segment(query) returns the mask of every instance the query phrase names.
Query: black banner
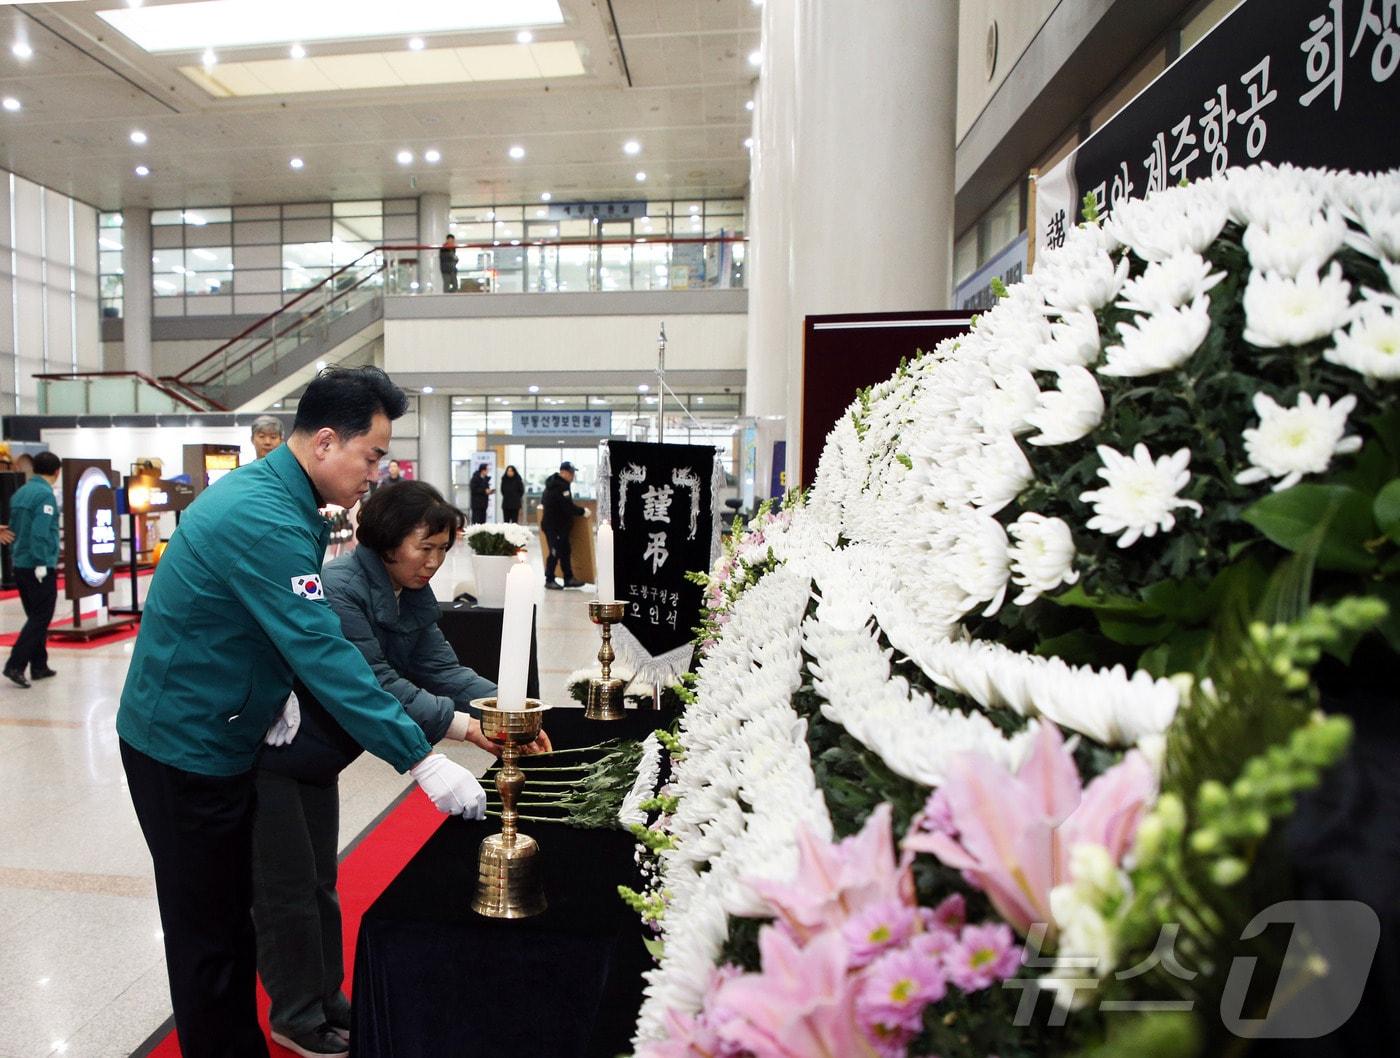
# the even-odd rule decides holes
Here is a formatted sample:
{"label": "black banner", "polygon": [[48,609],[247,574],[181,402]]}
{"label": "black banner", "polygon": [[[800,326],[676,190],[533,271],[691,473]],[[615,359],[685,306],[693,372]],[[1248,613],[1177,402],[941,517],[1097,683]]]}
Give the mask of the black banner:
{"label": "black banner", "polygon": [[1093,194],[1103,216],[1125,197],[1140,198],[1154,190],[1219,173],[1227,168],[1267,162],[1364,171],[1385,170],[1400,164],[1400,139],[1394,133],[1395,114],[1400,111],[1400,5],[1393,0],[1247,0],[1077,149],[1065,163],[1041,177],[1037,190],[1037,247],[1043,249],[1063,244],[1065,229],[1080,219],[1084,195]]}
{"label": "black banner", "polygon": [[686,572],[704,572],[710,568],[714,512],[712,485],[716,452],[712,447],[615,441],[608,441],[610,473],[609,478],[611,524],[614,532],[616,597],[628,605],[623,626],[653,660],[689,647],[693,629],[699,622],[702,589],[686,579]]}

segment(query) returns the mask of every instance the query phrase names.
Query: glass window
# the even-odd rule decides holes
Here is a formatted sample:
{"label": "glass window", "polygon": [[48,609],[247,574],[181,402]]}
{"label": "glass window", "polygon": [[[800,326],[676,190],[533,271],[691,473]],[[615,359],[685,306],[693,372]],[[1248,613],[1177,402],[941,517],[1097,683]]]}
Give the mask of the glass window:
{"label": "glass window", "polygon": [[232,271],[214,272],[198,272],[190,270],[185,273],[185,292],[189,295],[227,295],[232,293]]}
{"label": "glass window", "polygon": [[188,269],[194,272],[231,272],[233,268],[231,247],[199,247],[185,251],[185,262]]}
{"label": "glass window", "polygon": [[156,210],[151,213],[151,226],[183,225],[184,221],[183,210]]}

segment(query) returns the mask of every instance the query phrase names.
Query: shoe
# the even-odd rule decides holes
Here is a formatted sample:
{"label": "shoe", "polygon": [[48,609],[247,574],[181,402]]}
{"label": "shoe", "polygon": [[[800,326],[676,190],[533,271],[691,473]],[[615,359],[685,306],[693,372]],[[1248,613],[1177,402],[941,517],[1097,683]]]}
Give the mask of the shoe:
{"label": "shoe", "polygon": [[566,588],[577,588],[585,586],[585,582],[573,578],[565,580],[563,587]]}
{"label": "shoe", "polygon": [[31,668],[30,679],[35,680],[46,679],[57,675],[56,671],[46,666],[42,668]]}
{"label": "shoe", "polygon": [[270,1032],[271,1039],[282,1046],[306,1058],[348,1058],[348,1044],[329,1024],[324,1024],[319,1028],[313,1031],[292,1036],[285,1035],[275,1029]]}
{"label": "shoe", "polygon": [[552,579],[545,581],[545,588],[549,590],[562,590],[562,586],[556,581]]}
{"label": "shoe", "polygon": [[2,670],[3,676],[19,687],[28,689],[31,685],[30,681],[26,678],[22,670],[7,668]]}

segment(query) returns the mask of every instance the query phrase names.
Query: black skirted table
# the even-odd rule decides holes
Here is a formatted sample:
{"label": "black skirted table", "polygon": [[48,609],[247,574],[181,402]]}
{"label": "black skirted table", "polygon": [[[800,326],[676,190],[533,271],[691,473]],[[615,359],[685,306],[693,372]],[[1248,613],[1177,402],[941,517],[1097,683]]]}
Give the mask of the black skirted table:
{"label": "black skirted table", "polygon": [[[559,823],[521,822],[522,829],[540,841],[548,910],[537,917],[511,921],[487,919],[470,910],[476,882],[477,848],[484,837],[500,829],[498,818],[482,822],[446,821],[369,909],[360,926],[354,971],[352,1055],[356,1058],[608,1058],[627,1052],[641,996],[641,974],[650,964],[639,919],[617,896],[618,884],[638,886],[633,838],[620,830],[580,830]],[[557,748],[588,746],[611,738],[636,739],[673,718],[672,712],[630,711],[624,720],[608,723],[585,721],[579,708],[561,708],[549,713],[544,724]],[[525,800],[531,800],[530,775],[544,777],[546,764],[525,758]]]}

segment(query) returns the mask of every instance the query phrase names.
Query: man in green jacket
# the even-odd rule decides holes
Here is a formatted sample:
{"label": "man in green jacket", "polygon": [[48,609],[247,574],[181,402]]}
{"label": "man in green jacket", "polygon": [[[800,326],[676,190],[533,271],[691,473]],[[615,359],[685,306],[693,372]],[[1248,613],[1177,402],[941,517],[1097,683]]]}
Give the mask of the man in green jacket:
{"label": "man in green jacket", "polygon": [[406,411],[405,395],[377,367],[326,370],[311,382],[299,404],[289,442],[205,490],[182,518],[153,579],[116,721],[130,794],[154,864],[176,1027],[184,1058],[257,1058],[268,1054],[255,1009],[255,940],[251,916],[251,829],[255,799],[252,770],[257,748],[288,697],[295,673],[360,745],[414,777],[441,811],[480,818],[486,795],[470,772],[431,749],[397,699],[382,689],[362,654],[343,637],[339,622],[324,600],[320,569],[330,530],[317,509],[329,503],[351,508],[365,493],[389,444],[392,422]]}
{"label": "man in green jacket", "polygon": [[3,669],[3,676],[22,689],[32,686],[26,675],[27,667],[34,680],[56,675],[48,665],[46,641],[57,598],[57,568],[59,557],[59,504],[53,489],[61,471],[61,459],[47,450],[36,455],[33,460],[34,476],[14,493],[11,499],[10,527],[15,535],[12,554],[14,573],[26,619]]}

